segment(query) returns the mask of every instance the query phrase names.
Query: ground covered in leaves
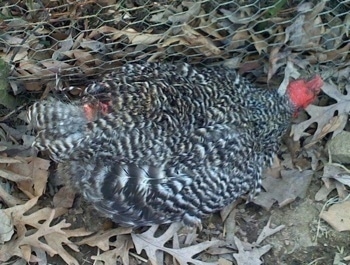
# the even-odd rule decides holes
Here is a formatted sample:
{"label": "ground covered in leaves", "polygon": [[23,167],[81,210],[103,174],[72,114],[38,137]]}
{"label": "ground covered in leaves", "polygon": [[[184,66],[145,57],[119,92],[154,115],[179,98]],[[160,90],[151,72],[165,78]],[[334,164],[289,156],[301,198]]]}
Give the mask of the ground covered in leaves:
{"label": "ground covered in leaves", "polygon": [[[350,44],[349,37],[350,5],[348,1],[179,1],[123,1],[105,0],[83,1],[44,1],[5,1],[1,3],[0,24],[0,161],[0,263],[11,264],[189,264],[201,265],[208,264],[230,265],[283,264],[289,265],[310,264],[348,264],[350,259],[349,235],[350,225],[350,203],[348,199],[350,182],[350,129],[348,121],[350,109]],[[71,191],[55,178],[55,166],[45,154],[38,154],[31,148],[33,133],[25,124],[25,110],[34,101],[54,93],[64,93],[70,97],[77,96],[89,78],[97,78],[100,74],[123,64],[122,63],[140,61],[182,61],[202,65],[222,63],[234,69],[254,82],[284,91],[289,80],[318,73],[325,81],[323,92],[315,103],[296,118],[271,169],[265,171],[263,183],[264,191],[248,204],[244,198],[204,221],[202,229],[193,229],[176,224],[166,226],[132,229],[119,227],[107,220],[96,217],[96,213]],[[73,85],[77,86],[72,89],[61,89]]]}

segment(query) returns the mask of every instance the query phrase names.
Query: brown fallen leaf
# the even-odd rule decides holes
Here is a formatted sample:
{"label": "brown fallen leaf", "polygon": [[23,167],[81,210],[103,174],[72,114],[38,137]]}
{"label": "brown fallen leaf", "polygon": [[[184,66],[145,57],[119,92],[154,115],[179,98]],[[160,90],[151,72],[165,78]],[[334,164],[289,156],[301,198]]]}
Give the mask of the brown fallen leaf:
{"label": "brown fallen leaf", "polygon": [[253,41],[253,43],[255,47],[259,54],[260,56],[262,53],[263,52],[267,52],[268,47],[268,43],[264,40],[264,38],[259,37],[255,32],[251,32],[250,36],[252,37]]}
{"label": "brown fallen leaf", "polygon": [[111,249],[106,251],[101,254],[95,256],[91,256],[91,259],[97,261],[103,261],[105,265],[106,264],[115,264],[115,261],[116,263],[118,257],[120,257],[123,265],[129,265],[129,250],[133,248],[134,248],[130,235],[118,235],[116,241],[112,243],[111,241],[110,246],[114,248]]}
{"label": "brown fallen leaf", "polygon": [[119,228],[109,230],[105,231],[100,231],[93,235],[89,237],[85,238],[78,242],[78,245],[88,245],[92,247],[97,247],[104,251],[106,251],[110,249],[110,241],[111,237],[130,234],[132,232],[132,228],[119,227]]}
{"label": "brown fallen leaf", "polygon": [[20,205],[24,203],[25,202],[12,195],[1,186],[3,185],[0,185],[0,199],[9,207],[11,207],[19,204]]}
{"label": "brown fallen leaf", "polygon": [[79,252],[79,248],[76,244],[69,240],[69,238],[74,237],[81,237],[86,236],[91,234],[92,232],[87,231],[84,229],[81,228],[73,230],[68,230],[64,229],[64,234],[56,232],[46,234],[44,237],[48,245],[54,249],[57,253],[66,263],[67,264],[80,264],[76,259],[71,256],[63,246],[67,246],[72,250],[76,252]]}
{"label": "brown fallen leaf", "polygon": [[272,77],[277,71],[277,70],[283,66],[287,63],[287,59],[291,52],[287,50],[288,51],[281,51],[282,47],[283,46],[277,46],[272,48],[269,57],[269,67],[268,72],[267,81],[270,81]]}
{"label": "brown fallen leaf", "polygon": [[50,161],[36,157],[25,158],[26,163],[17,164],[10,164],[7,169],[17,174],[30,178],[30,181],[26,180],[17,182],[18,188],[30,198],[37,197],[35,196],[40,196],[45,192],[48,175],[48,169],[50,165]]}
{"label": "brown fallen leaf", "polygon": [[329,207],[328,211],[325,211],[321,212],[320,217],[324,220],[336,230],[340,232],[343,231],[349,231],[350,229],[350,201],[344,201],[333,205]]}
{"label": "brown fallen leaf", "polygon": [[[35,197],[24,204],[8,208],[1,211],[11,218],[13,226],[16,228],[16,236],[4,244],[0,250],[0,261],[6,261],[15,256],[22,258],[28,262],[39,262],[40,258],[34,255],[36,253],[43,254],[43,251],[51,256],[58,255],[68,264],[78,265],[80,263],[68,253],[63,246],[64,245],[69,247],[74,251],[79,252],[78,246],[69,240],[70,237],[80,237],[92,234],[84,229],[66,230],[70,225],[63,220],[58,223],[53,221],[58,217],[68,212],[63,208],[58,208],[54,209],[48,208],[42,208],[29,214],[27,212],[33,208],[37,203],[39,197]],[[53,222],[57,224],[52,225]]]}
{"label": "brown fallen leaf", "polygon": [[315,201],[326,201],[329,194],[336,188],[334,183],[332,181],[332,185],[329,187],[328,187],[325,185],[324,185],[319,189],[315,195]]}
{"label": "brown fallen leaf", "polygon": [[317,63],[319,63],[323,61],[326,62],[333,61],[338,59],[342,57],[345,59],[346,57],[349,53],[350,47],[350,43],[348,43],[345,46],[336,50],[330,50],[323,52],[325,53],[317,54]]}
{"label": "brown fallen leaf", "polygon": [[277,179],[273,177],[268,176],[262,181],[262,185],[266,192],[262,192],[252,201],[256,204],[259,205],[268,210],[270,209],[275,202],[278,202],[279,206],[282,207],[294,201],[298,197],[304,198],[307,188],[309,187],[314,172],[311,170],[306,170],[301,172],[297,170],[281,170],[281,178]]}
{"label": "brown fallen leaf", "polygon": [[54,195],[53,200],[53,204],[55,208],[63,207],[68,209],[72,207],[75,198],[75,194],[72,190],[72,189],[66,186],[65,186],[61,188],[60,188],[58,192]]}
{"label": "brown fallen leaf", "polygon": [[131,234],[137,253],[140,254],[143,249],[146,253],[151,264],[156,265],[164,264],[164,253],[168,254],[175,258],[177,262],[181,265],[193,264],[198,265],[213,265],[218,263],[204,262],[192,257],[197,256],[197,255],[210,247],[221,244],[221,241],[217,240],[211,241],[207,241],[186,247],[182,247],[178,249],[165,247],[164,245],[175,235],[182,225],[178,223],[174,223],[169,226],[169,228],[161,235],[156,238],[155,234],[159,226],[155,225],[150,228],[145,232],[141,234],[137,234],[133,233]]}
{"label": "brown fallen leaf", "polygon": [[16,173],[10,170],[2,169],[0,169],[0,177],[1,177],[8,180],[15,182],[31,182],[32,178],[30,177],[19,174]]}
{"label": "brown fallen leaf", "polygon": [[199,18],[200,19],[200,23],[199,26],[201,29],[203,31],[209,35],[214,37],[218,40],[222,40],[223,38],[216,29],[214,24],[210,20],[206,20],[204,16]]}
{"label": "brown fallen leaf", "polygon": [[[91,43],[95,36],[96,36],[102,33],[110,36],[111,41],[116,41],[123,36],[127,36],[131,44],[142,44],[146,45],[148,44],[152,44],[158,41],[163,38],[163,34],[151,34],[143,32],[139,32],[131,28],[128,28],[124,30],[119,30],[115,28],[107,26],[103,26],[99,28],[94,30],[89,34],[88,38],[90,38],[85,41],[86,46],[87,45],[89,41]],[[98,44],[101,45],[105,45],[102,43]],[[96,45],[98,45],[97,42]]]}
{"label": "brown fallen leaf", "polygon": [[239,239],[239,238],[235,237],[235,243],[237,247],[238,251],[238,253],[233,255],[237,263],[237,265],[259,265],[263,264],[261,260],[261,257],[265,254],[271,249],[271,245],[266,245],[262,247],[258,248],[254,248],[247,250],[246,251],[242,243]]}
{"label": "brown fallen leaf", "polygon": [[234,50],[238,48],[243,46],[247,41],[249,38],[249,33],[245,26],[238,29],[237,30],[233,36],[230,41],[230,44],[227,49],[230,50]]}
{"label": "brown fallen leaf", "polygon": [[198,50],[204,55],[208,57],[211,56],[215,56],[220,54],[221,52],[219,48],[215,46],[213,42],[207,37],[204,36],[195,30],[190,26],[186,24],[184,24],[181,28],[184,35],[180,38],[184,38],[190,45],[190,47],[196,48]]}

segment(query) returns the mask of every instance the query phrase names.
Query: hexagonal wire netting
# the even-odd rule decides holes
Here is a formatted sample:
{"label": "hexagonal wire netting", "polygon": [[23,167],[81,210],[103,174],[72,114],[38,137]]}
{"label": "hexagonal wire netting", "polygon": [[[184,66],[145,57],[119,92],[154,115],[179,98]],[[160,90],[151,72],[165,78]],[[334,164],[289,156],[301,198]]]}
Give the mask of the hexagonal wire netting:
{"label": "hexagonal wire netting", "polygon": [[26,90],[41,90],[43,84],[49,80],[63,79],[63,85],[82,82],[88,76],[96,77],[100,74],[128,62],[149,61],[185,61],[192,64],[210,64],[225,61],[242,73],[252,73],[257,77],[268,80],[289,61],[303,68],[311,66],[316,68],[329,67],[340,69],[349,63],[349,50],[350,0],[329,1],[257,0],[249,0],[227,1],[223,0],[181,1],[154,1],[142,0],[132,1],[98,0],[66,1],[61,0],[21,1],[10,0],[1,2],[0,52],[2,57],[11,67],[10,78],[13,89],[18,86],[13,83],[22,82]]}

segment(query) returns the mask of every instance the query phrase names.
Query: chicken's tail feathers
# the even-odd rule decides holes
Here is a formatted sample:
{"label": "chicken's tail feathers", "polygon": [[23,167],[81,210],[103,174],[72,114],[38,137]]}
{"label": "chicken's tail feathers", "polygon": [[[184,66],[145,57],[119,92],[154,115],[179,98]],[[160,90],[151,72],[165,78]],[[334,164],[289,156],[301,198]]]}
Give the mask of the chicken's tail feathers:
{"label": "chicken's tail feathers", "polygon": [[85,114],[83,107],[72,103],[66,103],[56,100],[48,100],[44,101],[38,102],[31,106],[27,113],[27,119],[29,124],[37,133],[33,146],[40,151],[48,150],[52,158],[56,161],[60,161],[69,159],[72,152],[78,148],[80,144],[87,136],[87,130],[86,128],[89,121]]}

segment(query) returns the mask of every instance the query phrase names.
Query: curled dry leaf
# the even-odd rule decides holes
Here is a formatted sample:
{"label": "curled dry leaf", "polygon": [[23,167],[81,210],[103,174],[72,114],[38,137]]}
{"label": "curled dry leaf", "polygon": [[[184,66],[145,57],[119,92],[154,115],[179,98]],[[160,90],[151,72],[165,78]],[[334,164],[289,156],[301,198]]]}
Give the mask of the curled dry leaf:
{"label": "curled dry leaf", "polygon": [[152,44],[163,38],[164,34],[152,34],[143,32],[139,32],[131,28],[128,28],[124,30],[118,30],[114,28],[107,26],[103,26],[93,31],[92,32],[92,33],[88,35],[91,40],[85,40],[84,45],[84,46],[88,47],[89,43],[91,43],[90,45],[90,49],[96,50],[96,46],[98,43],[98,50],[101,49],[101,45],[104,43],[93,41],[92,39],[97,35],[102,33],[108,35],[110,35],[110,37],[112,41],[116,41],[117,40],[123,36],[127,36],[131,44],[142,44],[147,45]]}
{"label": "curled dry leaf", "polygon": [[203,32],[207,33],[209,35],[214,37],[218,40],[222,40],[224,38],[220,34],[216,29],[214,24],[209,20],[207,20],[203,17],[200,17],[200,24],[199,26]]}
{"label": "curled dry leaf", "polygon": [[71,36],[70,34],[67,38],[61,41],[59,41],[60,47],[60,48],[55,51],[54,52],[52,55],[52,59],[55,60],[61,60],[61,59],[63,56],[64,52],[68,51],[73,47],[74,41]]}
{"label": "curled dry leaf", "polygon": [[[4,178],[11,181],[16,182],[19,188],[30,198],[42,195],[45,189],[48,174],[47,170],[49,166],[49,161],[43,159],[31,157],[29,158],[17,158],[1,157],[0,164],[0,177]],[[9,206],[13,206],[17,204],[21,204],[24,202],[10,194],[0,187],[0,196],[5,202]]]}
{"label": "curled dry leaf", "polygon": [[[287,61],[287,57],[289,56],[291,52],[289,51],[281,51],[281,46],[277,46],[273,48],[272,47],[269,57],[269,66],[267,79],[268,81],[271,80],[272,76],[276,73],[279,68],[285,65]],[[287,65],[285,72],[290,71],[290,66]]]}
{"label": "curled dry leaf", "polygon": [[335,180],[349,187],[350,187],[350,170],[346,168],[346,167],[339,164],[330,164],[325,164],[322,178],[334,179]]}
{"label": "curled dry leaf", "polygon": [[[279,94],[283,95],[286,93],[287,87],[289,83],[292,78],[297,79],[300,75],[299,71],[297,69],[294,63],[288,60],[285,69],[284,74],[284,78],[278,89]],[[285,62],[279,64],[275,61],[270,59],[270,66],[273,67],[269,69],[269,73],[268,78],[270,79],[277,69],[280,66],[285,64]],[[276,64],[272,64],[275,62]],[[277,58],[274,59],[278,59],[278,56]]]}
{"label": "curled dry leaf", "polygon": [[223,8],[220,8],[220,10],[226,18],[235,24],[243,24],[245,25],[253,21],[256,21],[261,15],[261,13],[252,11],[252,5],[248,5],[246,6],[241,6],[236,12],[232,12],[232,10],[228,10]]}
{"label": "curled dry leaf", "polygon": [[183,37],[190,45],[191,46],[197,49],[204,55],[208,57],[211,56],[215,56],[220,54],[221,52],[219,48],[215,46],[215,45],[209,38],[202,35],[191,27],[190,25],[184,24],[182,27],[183,35],[184,33]]}
{"label": "curled dry leaf", "polygon": [[342,165],[334,163],[327,163],[324,167],[323,173],[322,180],[324,184],[316,194],[315,196],[315,200],[318,201],[326,200],[329,194],[335,189],[337,190],[339,198],[344,199],[349,195],[349,190],[344,186],[350,187],[350,172],[347,168]]}
{"label": "curled dry leaf", "polygon": [[260,56],[262,53],[263,52],[267,52],[268,47],[268,43],[262,38],[258,36],[255,32],[251,32],[251,34],[250,34],[253,40],[253,43],[255,47],[259,54]]}
{"label": "curled dry leaf", "polygon": [[17,158],[8,157],[4,156],[0,156],[0,164],[6,164],[21,163],[25,162],[26,161],[22,158],[17,157]]}
{"label": "curled dry leaf", "polygon": [[318,53],[316,59],[315,56],[311,57],[310,57],[309,61],[313,63],[320,63],[325,62],[334,61],[338,59],[341,59],[341,61],[347,60],[350,49],[350,42],[345,45],[346,46],[341,46],[341,48],[336,49],[332,49],[325,51],[322,53]]}

